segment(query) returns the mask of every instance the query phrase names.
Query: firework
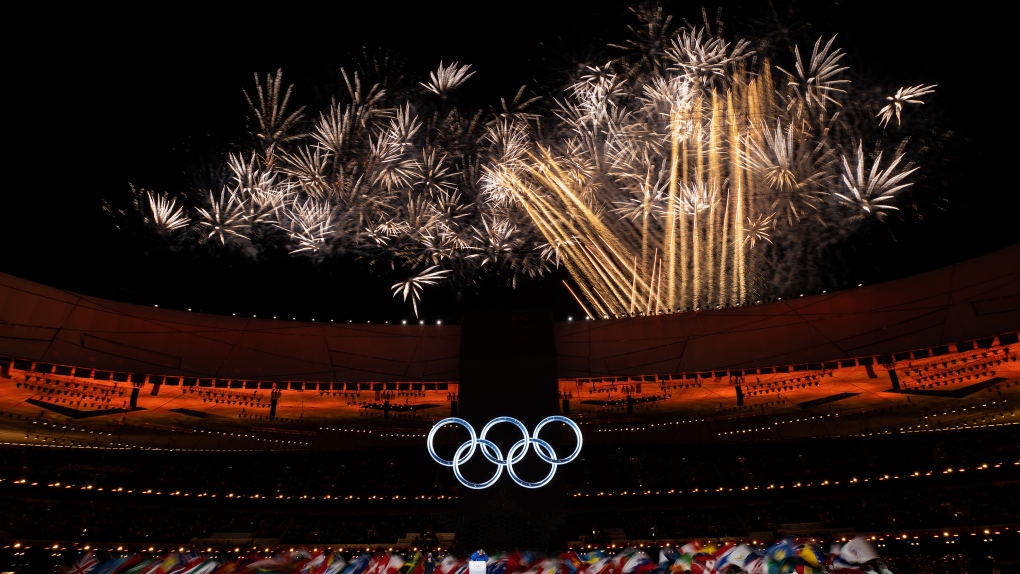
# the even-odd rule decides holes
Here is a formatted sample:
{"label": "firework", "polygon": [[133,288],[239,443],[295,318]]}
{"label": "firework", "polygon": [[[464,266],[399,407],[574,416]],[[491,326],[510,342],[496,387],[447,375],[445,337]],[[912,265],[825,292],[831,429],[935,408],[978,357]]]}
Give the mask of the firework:
{"label": "firework", "polygon": [[189,220],[182,207],[176,205],[176,200],[169,198],[164,194],[156,194],[150,191],[144,191],[147,197],[152,219],[152,225],[157,228],[165,232],[169,232],[187,227]]}
{"label": "firework", "polygon": [[903,87],[897,90],[895,94],[886,98],[889,103],[880,110],[876,117],[880,118],[880,123],[882,127],[886,127],[893,117],[897,119],[897,125],[901,125],[901,113],[905,104],[921,104],[925,103],[919,97],[933,93],[936,85],[917,85],[909,87]]}
{"label": "firework", "polygon": [[391,287],[418,314],[424,288],[446,282],[472,282],[498,275],[515,287],[519,278],[542,276],[554,268],[564,267],[573,281],[565,286],[587,315],[605,317],[669,312],[748,303],[769,289],[769,268],[780,267],[780,246],[817,244],[827,229],[847,230],[893,211],[917,168],[909,160],[903,141],[886,164],[877,144],[883,128],[936,87],[924,84],[901,88],[880,103],[867,99],[884,90],[855,90],[835,37],[815,39],[806,60],[799,46],[781,54],[748,38],[723,38],[721,26],[672,26],[672,19],[659,8],[633,10],[639,20],[620,57],[579,67],[580,72],[559,91],[541,99],[524,97],[524,88],[489,115],[456,109],[449,96],[475,73],[468,65],[442,63],[422,81],[393,87],[341,69],[342,87],[325,108],[307,115],[280,71],[255,80],[255,90],[243,92],[252,112],[247,143],[228,154],[222,187],[188,194],[201,202],[192,206],[155,192],[135,196],[140,216],[165,236],[251,250],[275,241],[293,254],[318,260],[339,254],[407,269],[412,277]]}
{"label": "firework", "polygon": [[445,67],[440,61],[437,71],[430,73],[430,81],[420,85],[430,92],[440,96],[445,96],[465,82],[475,72],[469,72],[470,65],[459,66],[456,61]]}
{"label": "firework", "polygon": [[450,272],[447,270],[436,270],[439,266],[433,266],[426,269],[418,275],[410,278],[404,282],[398,283],[392,286],[393,296],[402,295],[405,302],[410,296],[416,317],[418,316],[417,303],[420,300],[422,287],[426,285],[434,285],[446,275]]}
{"label": "firework", "polygon": [[882,152],[877,153],[870,170],[866,169],[866,161],[863,151],[863,147],[859,144],[856,150],[853,165],[849,163],[846,156],[842,156],[842,181],[846,189],[841,193],[832,193],[842,201],[865,213],[876,212],[879,216],[883,210],[897,210],[896,206],[888,204],[893,200],[896,193],[913,184],[903,180],[919,168],[911,168],[897,169],[903,158],[903,153],[897,154],[893,160],[884,170],[880,170]]}

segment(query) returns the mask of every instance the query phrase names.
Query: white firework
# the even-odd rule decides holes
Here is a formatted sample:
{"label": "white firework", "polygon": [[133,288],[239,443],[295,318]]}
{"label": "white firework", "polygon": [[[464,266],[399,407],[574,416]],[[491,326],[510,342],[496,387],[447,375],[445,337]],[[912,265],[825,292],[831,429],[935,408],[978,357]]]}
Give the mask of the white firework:
{"label": "white firework", "polygon": [[436,197],[455,192],[457,188],[456,182],[452,179],[459,174],[446,162],[447,156],[443,154],[437,157],[437,149],[422,149],[422,161],[418,163],[415,181],[416,185],[431,196]]}
{"label": "white firework", "polygon": [[176,205],[176,199],[171,199],[165,194],[156,194],[150,191],[146,191],[152,218],[152,224],[158,229],[165,232],[169,232],[187,227],[190,222],[189,218],[184,213],[183,207]]}
{"label": "white firework", "polygon": [[449,270],[436,270],[440,266],[434,265],[424,270],[418,275],[410,278],[406,281],[395,284],[391,287],[394,297],[402,294],[403,301],[407,301],[410,296],[416,317],[418,317],[417,303],[421,298],[421,293],[423,286],[430,285],[434,285],[448,274]]}
{"label": "white firework", "polygon": [[223,188],[217,198],[212,191],[208,191],[208,203],[206,207],[197,209],[201,217],[196,224],[208,239],[216,238],[224,245],[230,240],[247,239],[247,233],[251,227],[244,201],[235,193]]}
{"label": "white firework", "polygon": [[744,229],[744,242],[749,244],[753,248],[757,242],[762,241],[772,243],[770,235],[775,226],[775,213],[769,213],[767,214],[759,214],[754,218],[748,217]]}
{"label": "white firework", "polygon": [[718,206],[720,202],[720,191],[717,182],[708,183],[703,181],[697,181],[690,184],[685,184],[681,186],[679,200],[677,209],[682,211],[689,216],[695,216],[704,213],[714,206]]}
{"label": "white firework", "polygon": [[798,47],[795,46],[795,73],[790,73],[782,68],[776,67],[789,77],[788,87],[796,90],[805,105],[810,109],[820,108],[825,111],[828,102],[839,106],[841,104],[834,96],[847,93],[841,86],[851,81],[839,77],[848,67],[840,65],[840,61],[845,55],[841,50],[831,48],[836,36],[832,36],[822,48],[820,38],[815,42],[809,63],[805,66]]}
{"label": "white firework", "polygon": [[680,74],[667,77],[655,77],[642,88],[642,98],[646,104],[646,108],[665,114],[678,110],[686,111],[690,109],[695,91],[693,89],[694,83],[688,76]]}
{"label": "white firework", "polygon": [[898,208],[889,204],[897,192],[912,185],[912,182],[903,182],[907,177],[919,168],[897,169],[904,156],[899,152],[890,164],[883,171],[880,167],[882,156],[881,152],[876,156],[869,171],[866,167],[866,162],[862,147],[859,143],[856,151],[854,165],[850,164],[845,154],[842,158],[842,181],[845,188],[844,193],[833,193],[840,201],[869,214],[873,212],[880,217],[883,210],[897,210]]}
{"label": "white firework", "polygon": [[245,90],[245,96],[251,109],[255,115],[256,123],[253,135],[261,141],[267,151],[267,160],[270,159],[271,151],[279,143],[302,137],[301,134],[290,134],[291,131],[301,119],[304,106],[292,112],[287,109],[293,86],[288,86],[285,92],[281,95],[282,82],[282,70],[277,70],[276,74],[267,74],[265,85],[260,84],[256,74],[256,95],[254,99]]}
{"label": "white firework", "polygon": [[[844,53],[819,37],[807,59],[794,48],[788,72],[776,73],[768,41],[760,58],[745,39],[726,41],[707,26],[674,31],[658,9],[634,11],[646,19],[639,41],[627,44],[628,55],[584,68],[535,114],[521,92],[487,116],[450,107],[447,97],[475,73],[468,65],[441,63],[409,100],[360,74],[341,69],[343,85],[324,108],[304,122],[279,71],[261,78],[244,94],[251,108],[247,145],[228,155],[225,182],[175,201],[159,193],[135,194],[135,207],[145,222],[167,232],[191,228],[196,233],[175,233],[181,239],[219,240],[222,244],[251,240],[255,249],[276,240],[293,253],[317,260],[332,252],[426,271],[392,287],[417,308],[423,288],[453,274],[470,282],[482,274],[502,274],[510,279],[541,274],[562,262],[599,316],[645,310],[736,304],[767,287],[766,259],[791,250],[761,248],[763,243],[811,240],[851,205],[855,219],[887,213],[915,170],[898,150],[890,165],[864,157],[861,145],[936,88],[925,83],[898,89],[874,119],[858,117],[868,104],[850,100]],[[376,61],[361,69],[387,76]],[[200,205],[178,205],[186,197]]]}
{"label": "white firework", "polygon": [[469,72],[471,65],[459,66],[457,62],[453,62],[448,66],[444,66],[441,61],[436,72],[430,72],[430,81],[427,83],[420,83],[426,90],[439,96],[444,97],[451,91],[455,89],[465,82],[475,72]]}
{"label": "white firework", "polygon": [[715,87],[724,80],[729,69],[737,62],[750,56],[754,53],[748,50],[750,43],[746,40],[740,40],[733,45],[718,37],[712,37],[705,27],[694,30],[684,30],[678,38],[674,39],[666,50],[666,55],[684,75],[693,83],[707,89]]}
{"label": "white firework", "polygon": [[327,172],[330,164],[331,154],[319,147],[302,146],[293,154],[285,152],[281,153],[279,171],[292,177],[303,192],[314,199],[325,199],[331,195],[332,189],[327,177]]}
{"label": "white firework", "polygon": [[344,154],[350,142],[352,127],[355,122],[353,105],[344,105],[333,102],[327,114],[320,114],[319,119],[310,135],[322,146],[338,156]]}
{"label": "white firework", "polygon": [[311,198],[301,202],[294,202],[287,211],[289,218],[286,226],[277,225],[286,232],[295,246],[289,253],[313,253],[318,252],[324,248],[333,232],[334,222],[334,210],[332,205],[327,202],[317,201]]}
{"label": "white firework", "polygon": [[904,87],[899,88],[895,94],[886,98],[889,103],[880,110],[876,117],[880,118],[880,126],[886,127],[894,115],[897,121],[897,125],[901,125],[901,112],[905,104],[916,104],[923,105],[923,101],[919,97],[934,93],[934,88],[938,85],[914,85],[916,86]]}
{"label": "white firework", "polygon": [[563,107],[561,118],[575,126],[575,130],[584,133],[592,126],[598,126],[608,121],[618,108],[615,101],[617,97],[624,95],[624,79],[611,71],[610,64],[600,67],[588,67],[586,74],[568,88],[572,98],[572,103]]}
{"label": "white firework", "polygon": [[490,145],[490,153],[497,162],[504,164],[514,163],[521,159],[527,152],[529,145],[529,129],[525,122],[511,118],[501,118],[496,122],[486,126],[484,140]]}
{"label": "white firework", "polygon": [[517,244],[512,238],[517,230],[516,226],[509,220],[503,219],[491,221],[483,216],[481,223],[482,229],[474,229],[475,249],[480,260],[479,266],[484,267],[491,264],[497,264],[511,258]]}
{"label": "white firework", "polygon": [[785,214],[785,218],[790,225],[801,218],[805,211],[818,209],[825,188],[830,178],[831,153],[825,149],[821,142],[815,141],[791,125],[784,129],[778,120],[775,129],[762,125],[744,137],[743,158],[751,168],[755,170],[772,191],[775,196],[773,208],[778,207]]}
{"label": "white firework", "polygon": [[417,168],[417,162],[405,153],[405,143],[400,140],[394,132],[386,131],[375,138],[371,141],[369,154],[365,161],[366,170],[371,174],[373,184],[382,185],[386,190],[390,190],[410,187]]}
{"label": "white firework", "polygon": [[263,169],[257,157],[253,152],[247,162],[238,154],[228,154],[227,164],[232,176],[230,182],[232,192],[249,204],[249,210],[266,213],[273,212],[280,208],[293,189],[294,183],[287,181],[278,182],[279,172],[271,169]]}

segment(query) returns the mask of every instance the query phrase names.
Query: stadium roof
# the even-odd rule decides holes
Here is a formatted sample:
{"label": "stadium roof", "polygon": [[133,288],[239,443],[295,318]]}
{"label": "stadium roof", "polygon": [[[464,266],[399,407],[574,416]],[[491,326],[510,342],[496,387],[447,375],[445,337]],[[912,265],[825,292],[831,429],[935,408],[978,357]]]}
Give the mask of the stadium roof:
{"label": "stadium roof", "polygon": [[[559,378],[572,378],[747,369],[881,355],[991,337],[1020,330],[1020,243],[952,266],[899,280],[843,291],[733,308],[646,317],[559,322],[554,325]],[[0,355],[39,362],[132,373],[240,379],[315,381],[455,381],[459,377],[460,325],[345,324],[288,321],[203,314],[123,303],[77,294],[0,273]]]}

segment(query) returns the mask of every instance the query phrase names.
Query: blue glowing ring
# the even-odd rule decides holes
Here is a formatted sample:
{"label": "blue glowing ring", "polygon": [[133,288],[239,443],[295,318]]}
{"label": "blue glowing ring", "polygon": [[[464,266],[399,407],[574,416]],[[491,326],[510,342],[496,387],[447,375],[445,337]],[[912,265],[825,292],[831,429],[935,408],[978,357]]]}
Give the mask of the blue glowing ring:
{"label": "blue glowing ring", "polygon": [[531,443],[538,444],[538,436],[540,431],[547,423],[554,422],[561,422],[567,425],[574,431],[577,438],[577,443],[573,452],[565,458],[561,459],[557,459],[553,458],[555,452],[547,442],[541,441],[544,447],[547,448],[550,454],[547,458],[538,447],[535,450],[537,455],[544,461],[554,465],[565,464],[571,462],[579,455],[582,445],[582,438],[580,429],[575,422],[568,418],[563,416],[556,415],[545,418],[538,423],[532,436]]}
{"label": "blue glowing ring", "polygon": [[[514,418],[505,416],[499,417],[492,420],[484,426],[479,436],[479,440],[485,439],[490,429],[497,424],[502,423],[510,423],[517,427],[522,433],[524,442],[529,441],[530,436],[529,432],[522,422]],[[482,447],[482,452],[486,459],[495,464],[503,466],[507,465],[508,461],[503,459],[501,453],[498,458],[490,456],[487,445]],[[509,463],[515,463],[520,462],[527,453],[527,447],[516,457],[510,456]],[[515,449],[511,448],[511,452]]]}
{"label": "blue glowing ring", "polygon": [[[478,443],[477,437],[473,428],[466,420],[455,417],[449,417],[438,422],[430,431],[427,443],[429,453],[436,462],[444,466],[451,467],[455,466],[453,461],[448,461],[439,457],[434,448],[434,435],[444,426],[448,424],[456,424],[465,428],[470,434],[470,440],[464,444],[469,446],[469,450],[463,458],[463,460],[459,460],[459,453],[454,458],[458,460],[458,464],[462,464],[473,455]],[[459,448],[457,453],[462,452]]]}
{"label": "blue glowing ring", "polygon": [[[518,459],[523,457],[529,449],[529,444],[536,444],[536,452],[541,452],[539,447],[548,449],[550,453],[554,453],[551,446],[544,441],[533,439],[519,441],[512,446],[508,453],[508,461],[506,464],[507,471],[513,481],[520,486],[525,488],[534,489],[542,487],[549,483],[553,479],[557,466],[556,464],[550,465],[550,470],[547,476],[543,479],[537,482],[529,482],[522,479],[516,475],[512,465],[514,458],[514,451],[521,450],[522,454]],[[552,458],[551,454],[548,458]]]}
{"label": "blue glowing ring", "polygon": [[[573,461],[579,454],[582,447],[582,434],[576,423],[564,416],[550,416],[539,422],[533,434],[517,419],[510,417],[498,417],[486,424],[480,435],[476,435],[472,426],[464,419],[449,417],[437,423],[429,432],[427,445],[429,453],[435,461],[444,466],[452,467],[456,477],[461,484],[471,489],[484,489],[495,483],[501,475],[505,466],[513,482],[525,488],[538,488],[547,484],[551,481],[558,466]],[[557,458],[556,453],[551,444],[539,438],[539,433],[544,426],[551,422],[561,422],[573,429],[577,438],[577,445],[571,454],[563,458]],[[438,430],[448,424],[457,424],[468,430],[471,438],[458,447],[452,460],[448,461],[438,456],[434,447],[434,437]],[[544,478],[536,482],[526,481],[517,476],[513,468],[513,464],[520,462],[532,447],[541,460],[551,464],[550,473]],[[479,446],[484,458],[496,465],[496,471],[490,479],[481,483],[475,483],[467,480],[460,471],[460,466],[467,462]],[[489,430],[498,423],[509,423],[521,430],[523,438],[512,445],[505,458],[496,444],[486,438]]]}
{"label": "blue glowing ring", "polygon": [[[473,449],[473,446],[466,442],[459,447],[454,456],[453,472],[460,483],[469,488],[478,490],[487,488],[496,482],[501,476],[505,464],[497,464],[495,474],[488,480],[482,483],[474,483],[467,480],[462,474],[460,470],[460,464],[471,456],[469,455],[462,458],[461,454],[465,449],[469,448]],[[484,445],[482,449],[484,454],[486,447],[491,448],[497,453],[499,459],[502,459],[502,454],[498,447],[490,441],[482,439],[477,442]]]}

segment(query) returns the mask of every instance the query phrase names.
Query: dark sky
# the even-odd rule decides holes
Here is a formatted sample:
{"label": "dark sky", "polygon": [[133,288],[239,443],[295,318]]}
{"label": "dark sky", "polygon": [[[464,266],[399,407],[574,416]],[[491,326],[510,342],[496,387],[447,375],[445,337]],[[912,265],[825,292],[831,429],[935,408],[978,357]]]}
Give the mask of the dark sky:
{"label": "dark sky", "polygon": [[[282,3],[272,9],[253,4],[220,7],[146,4],[128,12],[80,6],[57,14],[31,13],[3,43],[12,60],[6,83],[14,129],[8,144],[8,171],[15,174],[0,195],[2,239],[0,271],[101,297],[207,311],[390,320],[410,313],[377,281],[339,263],[312,267],[301,259],[262,267],[229,258],[193,261],[149,248],[113,226],[113,219],[102,211],[102,199],[123,205],[131,185],[174,192],[188,185],[183,173],[191,150],[238,140],[247,110],[242,91],[253,87],[254,77],[282,68],[286,80],[295,82],[297,102],[314,104],[317,86],[328,84],[362,47],[406,57],[408,73],[424,76],[441,61],[471,63],[476,72],[459,94],[466,107],[488,108],[523,84],[552,83],[578,59],[599,58],[606,42],[624,40],[630,20],[625,2],[527,2],[510,3],[416,3],[406,6],[374,1],[352,10],[345,1],[329,4]],[[946,210],[921,207],[925,219],[857,238],[847,248],[861,281],[872,282],[939,267],[1016,242],[1015,205],[1000,133],[1016,122],[1006,113],[1005,72],[995,69],[1006,40],[996,17],[964,9],[948,11],[923,2],[892,3],[871,0],[850,3],[774,2],[775,12],[788,26],[810,38],[837,33],[855,71],[891,85],[939,84],[930,105],[939,130],[952,132],[949,169],[934,170],[945,180],[928,184],[948,201]],[[459,294],[461,299],[496,297],[524,306],[545,305],[570,313],[570,304],[557,279],[519,288]],[[722,3],[726,31],[754,35],[756,15],[769,12],[768,2]],[[435,293],[431,314],[458,314],[457,293]],[[666,12],[699,22],[700,3],[670,2]],[[716,4],[705,5],[713,21]]]}

